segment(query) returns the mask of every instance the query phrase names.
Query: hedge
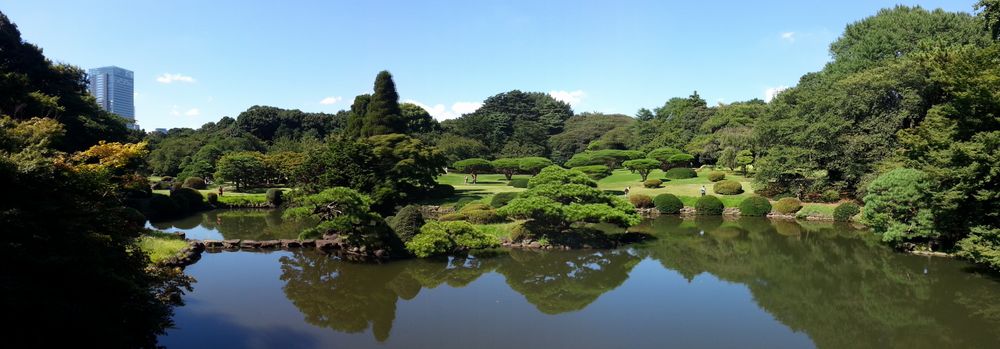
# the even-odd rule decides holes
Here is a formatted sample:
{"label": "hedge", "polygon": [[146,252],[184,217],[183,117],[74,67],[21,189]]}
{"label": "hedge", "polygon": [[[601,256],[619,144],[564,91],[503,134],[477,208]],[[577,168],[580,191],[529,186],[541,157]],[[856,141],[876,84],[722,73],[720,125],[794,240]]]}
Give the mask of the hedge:
{"label": "hedge", "polygon": [[774,210],[780,213],[785,214],[794,214],[802,208],[802,204],[800,200],[796,198],[789,197],[785,197],[777,201],[774,205]]}
{"label": "hedge", "polygon": [[207,185],[203,178],[197,177],[189,177],[184,180],[182,187],[197,189],[206,189]]}
{"label": "hedge", "polygon": [[697,177],[696,171],[690,168],[682,167],[677,168],[673,168],[665,172],[665,177],[669,179],[682,179],[693,178]]}
{"label": "hedge", "polygon": [[660,213],[665,214],[675,214],[679,213],[684,206],[682,202],[676,195],[670,194],[660,194],[653,199],[653,203]]}
{"label": "hedge", "polygon": [[517,188],[527,188],[528,186],[529,178],[513,178],[508,182],[508,186],[511,186]]}
{"label": "hedge", "polygon": [[696,201],[695,207],[697,215],[721,215],[724,209],[724,205],[720,199],[714,196],[710,195],[702,196]]}
{"label": "hedge", "polygon": [[765,216],[772,211],[772,206],[768,199],[761,196],[752,196],[740,202],[739,207],[741,216],[757,216],[755,217]]}
{"label": "hedge", "polygon": [[657,188],[661,186],[662,182],[662,180],[658,179],[649,179],[643,182],[644,187],[649,188]]}
{"label": "hedge", "polygon": [[633,194],[629,196],[629,201],[637,208],[650,208],[654,207],[653,199],[650,196],[642,194]]}
{"label": "hedge", "polygon": [[743,193],[743,189],[741,184],[737,181],[733,180],[722,180],[715,183],[713,187],[713,191],[718,194],[723,195],[737,195]]}
{"label": "hedge", "polygon": [[710,181],[713,182],[717,182],[722,180],[725,179],[725,173],[720,171],[711,171],[713,172],[709,172],[707,176]]}

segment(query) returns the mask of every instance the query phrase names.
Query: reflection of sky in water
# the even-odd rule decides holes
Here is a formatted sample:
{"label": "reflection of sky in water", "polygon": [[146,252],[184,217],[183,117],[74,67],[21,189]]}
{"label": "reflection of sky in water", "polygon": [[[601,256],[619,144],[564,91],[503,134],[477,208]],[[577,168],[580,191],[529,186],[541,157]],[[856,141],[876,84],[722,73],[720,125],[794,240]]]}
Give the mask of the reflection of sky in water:
{"label": "reflection of sky in water", "polygon": [[[664,219],[643,228],[658,239],[623,249],[604,251],[515,251],[495,257],[397,261],[374,266],[341,262],[308,250],[263,253],[233,252],[207,254],[187,271],[198,280],[184,307],[176,309],[176,327],[160,339],[167,347],[416,348],[711,348],[908,347],[912,348],[997,347],[1000,324],[977,317],[976,312],[988,314],[1000,289],[1000,282],[971,275],[963,262],[901,255],[868,240],[866,232],[814,223],[793,227],[808,234],[788,236],[766,221],[687,221]],[[362,326],[354,331],[343,330],[359,322]]]}

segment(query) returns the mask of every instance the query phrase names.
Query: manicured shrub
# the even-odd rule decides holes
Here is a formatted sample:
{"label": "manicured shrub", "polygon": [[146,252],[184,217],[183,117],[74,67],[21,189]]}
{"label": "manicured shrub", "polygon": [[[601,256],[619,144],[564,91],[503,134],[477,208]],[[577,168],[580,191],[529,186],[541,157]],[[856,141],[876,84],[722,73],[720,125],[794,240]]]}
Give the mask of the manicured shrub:
{"label": "manicured shrub", "polygon": [[177,204],[180,210],[184,213],[196,211],[202,209],[205,204],[204,196],[197,190],[190,188],[180,188],[171,192],[170,196]]}
{"label": "manicured shrub", "polygon": [[279,189],[275,188],[271,188],[267,190],[265,195],[266,201],[270,206],[278,206],[282,204],[283,200],[283,192]]}
{"label": "manicured shrub", "polygon": [[432,188],[428,191],[427,196],[431,199],[441,199],[450,197],[454,195],[455,191],[454,186],[446,184],[437,184]]}
{"label": "manicured shrub", "polygon": [[650,196],[642,194],[633,194],[629,196],[629,201],[637,208],[650,208],[654,207],[653,199]]}
{"label": "manicured shrub", "polygon": [[401,209],[397,214],[389,219],[387,223],[395,233],[404,243],[410,241],[415,235],[419,233],[420,228],[426,223],[420,211],[419,206],[415,205],[407,205]]}
{"label": "manicured shrub", "polygon": [[649,179],[643,182],[644,187],[649,188],[657,188],[661,186],[662,184],[662,180],[658,179]]}
{"label": "manicured shrub", "polygon": [[207,187],[205,180],[199,177],[189,177],[184,180],[182,187],[197,189],[206,189]]}
{"label": "manicured shrub", "polygon": [[839,205],[834,209],[833,216],[835,221],[839,221],[843,222],[850,221],[852,217],[853,217],[861,212],[860,206],[855,203],[851,202],[846,202]]}
{"label": "manicured shrub", "polygon": [[159,194],[154,194],[149,201],[147,216],[154,220],[160,220],[173,217],[179,214],[179,208],[174,200],[165,195]]}
{"label": "manicured shrub", "polygon": [[665,172],[665,177],[669,179],[682,179],[693,178],[697,177],[696,171],[690,168],[682,167],[673,168]]}
{"label": "manicured shrub", "polygon": [[171,187],[173,183],[169,181],[159,181],[154,184],[154,190],[169,190]]}
{"label": "manicured shrub", "polygon": [[459,221],[464,220],[468,217],[463,213],[456,212],[454,213],[450,213],[442,215],[437,219],[440,221]]}
{"label": "manicured shrub", "polygon": [[717,182],[722,180],[725,179],[725,173],[720,171],[713,171],[708,173],[707,178],[712,182]]}
{"label": "manicured shrub", "polygon": [[773,209],[778,212],[784,214],[793,214],[797,212],[802,208],[802,204],[800,200],[796,198],[786,197],[782,198],[775,203]]}
{"label": "manicured shrub", "polygon": [[672,194],[660,194],[653,199],[653,203],[660,213],[665,214],[676,214],[680,212],[684,205],[680,199],[676,196]]}
{"label": "manicured shrub", "polygon": [[488,210],[492,208],[488,205],[483,203],[476,202],[472,202],[474,203],[469,203],[463,206],[459,211],[460,212],[466,212],[484,210]]}
{"label": "manicured shrub", "polygon": [[739,206],[741,216],[752,216],[756,217],[765,216],[772,211],[772,206],[768,199],[761,196],[756,196],[756,195],[747,198],[740,203]]}
{"label": "manicured shrub", "polygon": [[514,178],[508,182],[508,186],[511,186],[517,188],[527,188],[528,186],[529,178]]}
{"label": "manicured shrub", "polygon": [[451,252],[456,250],[479,249],[499,246],[498,239],[479,230],[474,226],[466,222],[438,222],[432,221],[421,227],[420,232],[409,241],[405,243],[406,248],[415,255],[422,258]]}
{"label": "manicured shrub", "polygon": [[490,205],[495,208],[498,208],[504,206],[519,195],[517,192],[502,192],[494,195],[491,200]]}
{"label": "manicured shrub", "polygon": [[717,194],[724,195],[737,195],[743,193],[743,189],[741,184],[737,181],[733,180],[722,180],[715,183],[713,187],[713,191]]}
{"label": "manicured shrub", "polygon": [[492,209],[485,210],[475,210],[462,213],[466,216],[466,221],[476,224],[487,224],[498,223],[504,221],[503,217],[497,214],[496,210]]}
{"label": "manicured shrub", "polygon": [[206,196],[206,201],[209,205],[216,206],[219,204],[218,197],[219,196],[215,193],[208,193]]}
{"label": "manicured shrub", "polygon": [[183,188],[183,184],[184,183],[175,181],[176,182],[170,182],[170,187],[171,191],[175,191],[180,189]]}
{"label": "manicured shrub", "polygon": [[533,237],[533,235],[527,227],[523,223],[519,223],[512,227],[509,235],[510,241],[514,242],[521,241],[527,238]]}
{"label": "manicured shrub", "polygon": [[823,202],[832,203],[840,200],[840,194],[837,190],[831,189],[824,191],[821,198]]}
{"label": "manicured shrub", "polygon": [[612,171],[608,166],[602,165],[592,165],[588,166],[582,166],[574,167],[571,169],[581,171],[592,179],[596,181],[611,175]]}
{"label": "manicured shrub", "polygon": [[710,195],[702,196],[696,201],[695,207],[697,215],[721,215],[724,209],[724,205],[720,199],[714,196]]}

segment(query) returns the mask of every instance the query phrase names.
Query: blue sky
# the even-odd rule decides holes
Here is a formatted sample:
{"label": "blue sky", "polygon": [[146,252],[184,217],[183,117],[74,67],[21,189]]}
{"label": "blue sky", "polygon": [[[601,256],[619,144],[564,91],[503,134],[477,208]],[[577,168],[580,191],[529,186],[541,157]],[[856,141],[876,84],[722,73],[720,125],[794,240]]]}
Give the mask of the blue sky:
{"label": "blue sky", "polygon": [[329,112],[348,108],[355,95],[370,92],[376,72],[385,69],[392,71],[402,100],[419,102],[441,120],[472,111],[487,96],[514,89],[548,92],[571,103],[576,112],[595,111],[634,114],[639,107],[655,107],[674,96],[687,96],[695,89],[711,103],[763,98],[768,89],[794,85],[803,73],[819,70],[829,60],[828,46],[848,24],[899,3],[971,13],[974,1],[858,0],[826,1],[405,1],[243,1],[146,0],[94,1],[6,0],[0,7],[19,27],[25,39],[42,47],[49,58],[87,68],[115,65],[135,71],[137,123],[147,130],[160,127],[196,127],[224,116],[235,116],[254,104]]}

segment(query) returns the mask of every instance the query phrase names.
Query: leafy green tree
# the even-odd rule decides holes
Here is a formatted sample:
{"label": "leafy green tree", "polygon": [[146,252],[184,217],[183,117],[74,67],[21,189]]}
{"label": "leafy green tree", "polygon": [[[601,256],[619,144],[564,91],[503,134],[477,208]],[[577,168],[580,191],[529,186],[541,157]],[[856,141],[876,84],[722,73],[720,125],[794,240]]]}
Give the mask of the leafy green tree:
{"label": "leafy green tree", "polygon": [[719,156],[717,164],[719,166],[723,166],[728,168],[731,170],[735,169],[738,166],[736,161],[737,153],[736,148],[732,147],[727,147],[722,150]]}
{"label": "leafy green tree", "polygon": [[300,239],[314,239],[332,235],[342,237],[349,246],[363,247],[368,251],[384,250],[396,254],[403,253],[400,249],[401,243],[398,238],[388,228],[380,215],[371,211],[372,201],[368,196],[349,188],[336,187],[323,190],[318,193],[299,198],[295,203],[300,206],[291,208],[285,211],[282,218],[291,219],[299,219],[307,217],[312,217],[321,220],[315,227],[304,230],[300,235]]}
{"label": "leafy green tree", "polygon": [[490,157],[547,156],[549,151],[545,148],[549,136],[562,132],[565,121],[574,114],[568,104],[557,100],[545,93],[513,90],[486,98],[479,110],[456,119],[444,121],[441,126],[448,132],[472,139],[480,140],[490,148]]}
{"label": "leafy green tree", "polygon": [[918,170],[902,168],[894,170],[880,176],[869,185],[865,199],[864,218],[867,224],[871,226],[873,230],[881,234],[884,241],[896,244],[911,241],[925,241],[936,238],[938,234],[934,229],[932,193],[933,184],[931,178],[925,173]]}
{"label": "leafy green tree", "polygon": [[504,175],[507,181],[511,180],[512,175],[514,175],[520,168],[520,159],[512,158],[503,158],[501,159],[493,160],[491,163],[492,168],[496,171]]}
{"label": "leafy green tree", "polygon": [[226,181],[234,182],[237,192],[249,186],[257,185],[262,183],[268,171],[265,164],[264,155],[258,152],[237,152],[228,154],[220,158],[216,166],[215,178]]}
{"label": "leafy green tree", "polygon": [[553,165],[552,161],[548,159],[540,157],[527,157],[519,159],[519,167],[520,171],[533,175],[537,175],[540,171],[546,167]]}
{"label": "leafy green tree", "polygon": [[440,130],[440,125],[426,110],[419,106],[411,103],[402,103],[400,105],[401,115],[406,124],[405,134],[426,133],[436,132]]}
{"label": "leafy green tree", "polygon": [[596,184],[583,173],[575,170],[567,170],[554,165],[544,169],[529,181],[529,189],[497,211],[500,215],[518,219],[529,219],[552,232],[561,232],[569,228],[571,223],[576,222],[609,223],[627,227],[638,223],[640,218],[631,204],[620,197],[609,194],[596,188]]}
{"label": "leafy green tree", "polygon": [[407,249],[417,257],[424,258],[434,255],[444,254],[458,250],[464,250],[490,248],[499,246],[499,240],[494,236],[484,233],[468,222],[461,221],[445,222],[431,221],[420,228],[420,233],[413,237],[406,245]]}
{"label": "leafy green tree", "polygon": [[[606,137],[611,130],[618,129],[626,130],[630,124],[636,122],[632,118],[624,115],[616,114],[582,113],[567,119],[562,132],[551,136],[547,141],[552,154],[551,158],[556,162],[563,163],[573,155],[585,151],[591,142]],[[611,139],[603,143],[618,143],[618,139]]]}
{"label": "leafy green tree", "polygon": [[637,112],[635,118],[640,121],[650,121],[654,119],[655,115],[648,109],[644,108],[640,108]]}
{"label": "leafy green tree", "polygon": [[362,129],[365,125],[368,106],[371,101],[372,96],[370,93],[356,96],[351,106],[347,124],[345,131],[345,136],[353,138],[358,138],[362,136]]}
{"label": "leafy green tree", "polygon": [[454,163],[453,166],[457,172],[469,174],[472,178],[472,182],[473,184],[477,183],[478,177],[479,174],[493,172],[493,166],[489,161],[479,158],[472,158],[458,161]]}
{"label": "leafy green tree", "polygon": [[463,159],[474,158],[487,156],[490,152],[489,148],[484,145],[481,141],[460,136],[448,133],[443,135],[437,139],[435,145],[442,153],[450,164]]}
{"label": "leafy green tree", "polygon": [[983,19],[985,25],[994,40],[1000,40],[1000,0],[980,0],[974,7],[982,12],[978,13]]}
{"label": "leafy green tree", "polygon": [[623,166],[628,169],[640,174],[642,181],[646,181],[648,176],[651,171],[660,168],[660,162],[656,160],[652,159],[637,159],[635,160],[630,160],[623,162]]}
{"label": "leafy green tree", "polygon": [[754,162],[754,158],[753,154],[750,150],[744,149],[737,153],[735,160],[736,165],[741,167],[743,174],[746,175],[747,173],[747,167]]}

